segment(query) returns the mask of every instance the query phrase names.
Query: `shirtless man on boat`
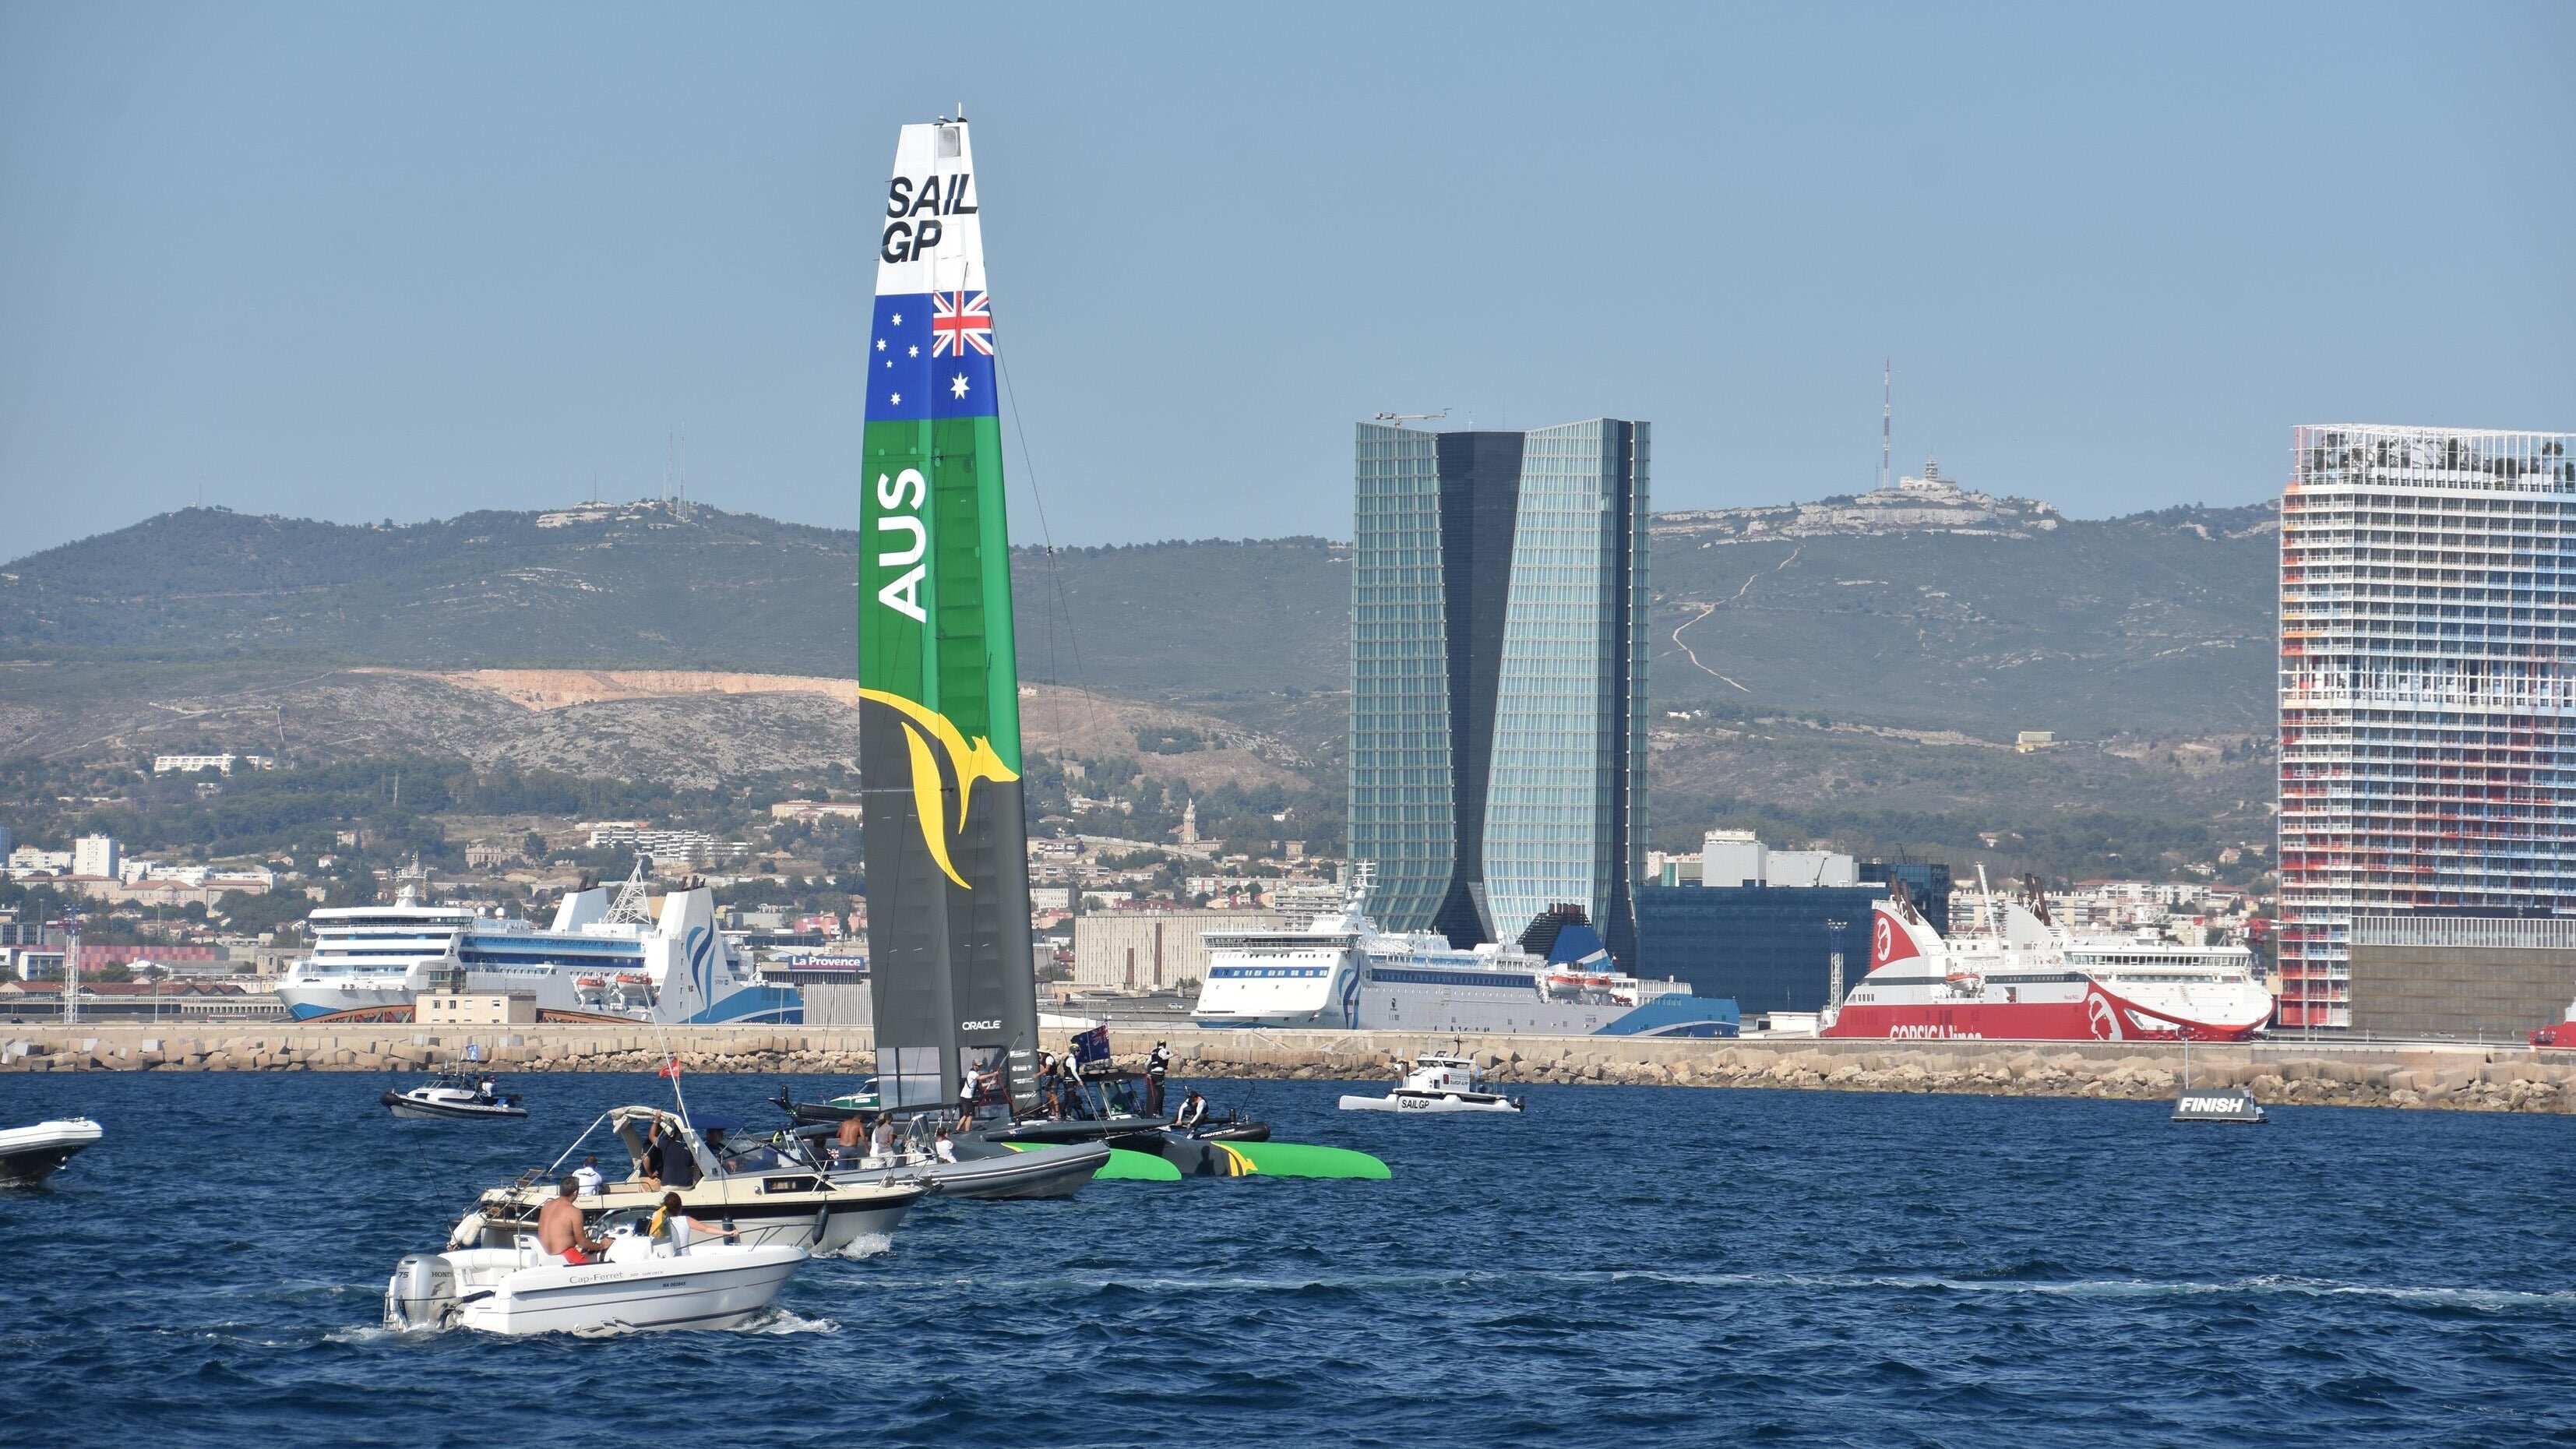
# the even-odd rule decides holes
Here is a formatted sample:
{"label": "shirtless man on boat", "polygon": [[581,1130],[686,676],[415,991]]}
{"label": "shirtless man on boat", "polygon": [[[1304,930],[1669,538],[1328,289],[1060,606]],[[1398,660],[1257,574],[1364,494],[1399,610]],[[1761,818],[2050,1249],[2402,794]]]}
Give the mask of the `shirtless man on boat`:
{"label": "shirtless man on boat", "polygon": [[545,1203],[539,1214],[538,1235],[541,1249],[551,1255],[560,1255],[567,1263],[577,1265],[589,1263],[607,1251],[605,1243],[588,1237],[582,1213],[575,1200],[581,1188],[577,1178],[568,1175],[560,1183],[558,1197]]}

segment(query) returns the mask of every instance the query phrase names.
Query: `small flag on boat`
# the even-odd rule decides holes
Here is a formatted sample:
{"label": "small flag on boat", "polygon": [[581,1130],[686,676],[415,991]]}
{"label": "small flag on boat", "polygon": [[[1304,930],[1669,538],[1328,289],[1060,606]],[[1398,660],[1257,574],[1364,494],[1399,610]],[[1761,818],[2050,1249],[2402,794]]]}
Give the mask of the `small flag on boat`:
{"label": "small flag on boat", "polygon": [[674,1056],[665,1063],[657,1072],[658,1077],[676,1080],[681,1076],[681,1065]]}
{"label": "small flag on boat", "polygon": [[1104,1024],[1075,1035],[1071,1040],[1077,1062],[1084,1064],[1108,1060],[1110,1056],[1109,1028]]}

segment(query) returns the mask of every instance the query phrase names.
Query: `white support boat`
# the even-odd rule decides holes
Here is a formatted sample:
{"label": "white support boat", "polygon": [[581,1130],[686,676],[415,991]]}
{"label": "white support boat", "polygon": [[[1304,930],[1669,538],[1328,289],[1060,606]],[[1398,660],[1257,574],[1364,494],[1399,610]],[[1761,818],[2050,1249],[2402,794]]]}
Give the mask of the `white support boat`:
{"label": "white support boat", "polygon": [[384,1324],[397,1332],[457,1326],[505,1335],[735,1327],[768,1308],[810,1251],[804,1244],[703,1244],[691,1246],[648,1240],[631,1220],[610,1237],[603,1261],[576,1265],[541,1251],[530,1234],[510,1246],[407,1255],[385,1289]]}
{"label": "white support boat", "polygon": [[489,1090],[481,1080],[450,1074],[404,1091],[386,1091],[379,1100],[398,1118],[446,1120],[492,1119],[524,1119],[529,1115],[517,1096]]}
{"label": "white support boat", "polygon": [[[611,1109],[546,1168],[526,1174],[510,1185],[486,1190],[457,1223],[448,1240],[451,1250],[506,1248],[534,1229],[545,1204],[557,1197],[566,1164],[584,1153],[601,1127],[612,1129],[603,1145],[625,1157],[629,1171],[573,1198],[589,1225],[612,1224],[631,1209],[649,1211],[668,1190],[680,1193],[686,1213],[736,1228],[746,1244],[811,1244],[816,1252],[837,1253],[863,1238],[888,1236],[927,1191],[918,1181],[834,1183],[793,1144],[725,1143],[720,1118],[701,1118],[696,1125],[671,1111],[637,1104]],[[659,1129],[685,1159],[686,1172],[666,1182],[647,1174],[658,1158],[649,1135]]]}
{"label": "white support boat", "polygon": [[0,1185],[39,1186],[70,1158],[103,1138],[103,1128],[89,1118],[53,1119],[25,1127],[0,1131]]}
{"label": "white support boat", "polygon": [[1393,1111],[1407,1113],[1518,1113],[1525,1110],[1524,1100],[1483,1090],[1485,1085],[1472,1059],[1456,1053],[1427,1053],[1416,1057],[1404,1080],[1383,1098],[1344,1094],[1339,1100],[1341,1110]]}

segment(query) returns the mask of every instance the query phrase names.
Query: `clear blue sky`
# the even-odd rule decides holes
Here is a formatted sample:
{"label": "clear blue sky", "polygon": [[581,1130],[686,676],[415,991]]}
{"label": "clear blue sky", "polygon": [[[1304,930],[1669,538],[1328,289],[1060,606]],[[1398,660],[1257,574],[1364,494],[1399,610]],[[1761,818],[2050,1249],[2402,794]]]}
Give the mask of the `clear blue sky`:
{"label": "clear blue sky", "polygon": [[[849,525],[875,221],[897,125],[965,104],[976,126],[998,332],[1057,542],[1348,532],[1351,421],[1382,408],[1522,427],[1605,413],[1653,420],[1658,507],[1781,501],[1866,488],[1876,469],[1880,358],[1897,360],[1897,460],[2090,515],[2277,493],[2292,423],[2333,419],[2576,429],[2576,5],[1924,6],[1039,7],[20,4],[0,24],[0,559],[193,502],[359,521],[525,506],[658,491],[670,433],[685,433],[691,493],[709,504]],[[1015,533],[1037,536],[1016,451]]]}

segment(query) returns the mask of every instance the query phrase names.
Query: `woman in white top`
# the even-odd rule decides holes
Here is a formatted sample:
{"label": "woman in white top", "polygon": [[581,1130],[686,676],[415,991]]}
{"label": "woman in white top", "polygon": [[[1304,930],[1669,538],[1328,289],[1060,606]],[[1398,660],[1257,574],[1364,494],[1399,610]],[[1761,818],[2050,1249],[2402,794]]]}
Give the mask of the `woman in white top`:
{"label": "woman in white top", "polygon": [[671,1243],[674,1256],[685,1255],[693,1233],[702,1232],[730,1239],[739,1237],[736,1230],[698,1220],[684,1213],[680,1195],[676,1192],[666,1192],[659,1207],[647,1224],[647,1236],[656,1239],[666,1239]]}

